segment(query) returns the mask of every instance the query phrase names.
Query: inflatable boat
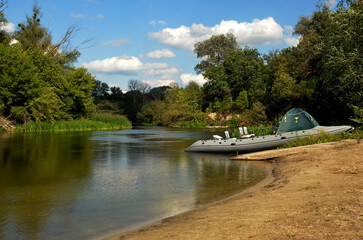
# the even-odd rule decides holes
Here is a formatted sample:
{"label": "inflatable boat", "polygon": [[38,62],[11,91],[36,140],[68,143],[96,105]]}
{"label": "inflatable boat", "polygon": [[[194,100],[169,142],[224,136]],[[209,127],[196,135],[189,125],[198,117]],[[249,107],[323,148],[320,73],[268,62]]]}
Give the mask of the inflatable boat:
{"label": "inflatable boat", "polygon": [[252,134],[247,134],[247,131],[241,131],[241,138],[230,138],[227,131],[226,138],[219,137],[218,135],[214,135],[214,138],[209,140],[199,140],[195,142],[184,151],[195,152],[238,153],[242,153],[258,151],[276,148],[285,144],[307,136],[315,136],[323,133],[338,134],[351,131],[355,128],[346,125],[340,126],[320,126],[311,115],[302,109],[294,108],[285,114],[280,123],[276,134],[272,135],[259,136],[257,137]]}

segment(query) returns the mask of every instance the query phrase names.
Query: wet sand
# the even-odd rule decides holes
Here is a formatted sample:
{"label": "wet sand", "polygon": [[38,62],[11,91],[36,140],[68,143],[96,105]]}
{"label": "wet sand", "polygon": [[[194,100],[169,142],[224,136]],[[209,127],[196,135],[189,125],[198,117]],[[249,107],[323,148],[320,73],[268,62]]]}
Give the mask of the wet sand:
{"label": "wet sand", "polygon": [[355,140],[347,140],[340,142],[322,144],[318,147],[300,147],[297,154],[290,155],[274,158],[271,167],[271,175],[259,184],[241,193],[222,201],[187,212],[132,231],[109,238],[113,240],[120,239],[363,239],[363,143]]}

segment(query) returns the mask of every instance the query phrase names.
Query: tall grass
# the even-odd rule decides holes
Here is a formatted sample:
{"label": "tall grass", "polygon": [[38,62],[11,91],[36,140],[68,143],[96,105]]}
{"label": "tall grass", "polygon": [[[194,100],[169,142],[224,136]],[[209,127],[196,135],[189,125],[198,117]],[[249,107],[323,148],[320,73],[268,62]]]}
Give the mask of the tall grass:
{"label": "tall grass", "polygon": [[124,116],[120,115],[106,114],[94,114],[92,118],[93,121],[101,122],[105,123],[110,124],[119,128],[131,128],[132,126],[131,122]]}
{"label": "tall grass", "polygon": [[355,139],[359,141],[363,138],[363,130],[356,130],[350,133],[345,132],[340,134],[336,134],[334,135],[327,133],[321,133],[315,136],[309,136],[301,138],[298,138],[296,141],[283,145],[282,148],[286,148],[293,147],[308,145],[323,143],[339,141],[346,139]]}
{"label": "tall grass", "polygon": [[182,127],[187,128],[204,128],[208,126],[208,124],[203,122],[182,122],[180,126],[180,127],[184,128]]}
{"label": "tall grass", "polygon": [[21,126],[17,125],[15,129],[16,132],[34,132],[57,131],[75,131],[98,130],[103,130],[124,129],[128,129],[132,127],[131,123],[126,117],[118,115],[104,114],[97,114],[93,116],[92,120],[80,120],[62,121],[58,121],[53,123],[49,122],[30,122],[26,124]]}

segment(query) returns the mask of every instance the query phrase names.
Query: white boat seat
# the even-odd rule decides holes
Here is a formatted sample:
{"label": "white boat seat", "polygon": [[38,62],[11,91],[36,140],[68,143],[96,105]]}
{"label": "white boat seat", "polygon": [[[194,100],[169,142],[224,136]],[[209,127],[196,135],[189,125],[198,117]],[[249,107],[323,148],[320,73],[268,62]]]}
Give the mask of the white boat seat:
{"label": "white boat seat", "polygon": [[213,139],[216,140],[221,140],[224,138],[218,135],[213,135]]}
{"label": "white boat seat", "polygon": [[247,134],[249,135],[245,135],[241,136],[242,139],[251,138],[255,137],[255,134]]}

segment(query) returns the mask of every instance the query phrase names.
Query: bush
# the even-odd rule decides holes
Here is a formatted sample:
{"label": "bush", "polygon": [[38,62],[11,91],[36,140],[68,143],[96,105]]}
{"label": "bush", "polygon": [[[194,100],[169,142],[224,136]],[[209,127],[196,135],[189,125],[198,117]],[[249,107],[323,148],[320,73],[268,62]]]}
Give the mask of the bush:
{"label": "bush", "polygon": [[131,128],[132,126],[131,122],[124,116],[120,115],[106,114],[95,114],[92,116],[92,120],[110,124],[113,126],[123,128]]}

